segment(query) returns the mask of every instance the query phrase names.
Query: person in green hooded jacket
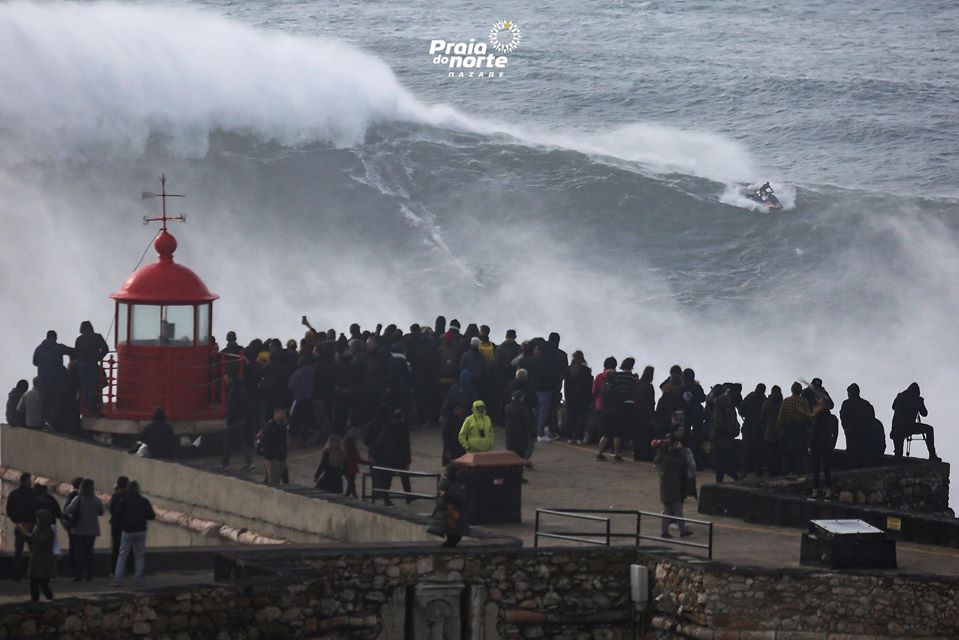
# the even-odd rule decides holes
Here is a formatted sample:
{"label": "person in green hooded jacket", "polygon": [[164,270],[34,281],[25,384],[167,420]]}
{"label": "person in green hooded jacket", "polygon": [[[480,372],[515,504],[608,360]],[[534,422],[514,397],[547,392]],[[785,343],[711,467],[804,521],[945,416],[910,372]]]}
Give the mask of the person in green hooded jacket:
{"label": "person in green hooded jacket", "polygon": [[492,450],[494,439],[492,424],[491,420],[486,413],[485,403],[481,400],[475,400],[472,405],[472,414],[465,419],[458,436],[459,443],[467,453],[483,452]]}

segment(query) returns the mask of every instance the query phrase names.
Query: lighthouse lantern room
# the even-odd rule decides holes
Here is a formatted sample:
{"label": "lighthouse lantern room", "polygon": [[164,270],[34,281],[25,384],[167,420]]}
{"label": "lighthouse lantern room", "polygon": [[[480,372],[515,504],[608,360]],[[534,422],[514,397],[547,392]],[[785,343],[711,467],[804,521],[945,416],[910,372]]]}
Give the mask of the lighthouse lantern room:
{"label": "lighthouse lantern room", "polygon": [[114,341],[116,354],[103,363],[107,379],[103,418],[127,421],[150,420],[156,408],[162,407],[171,421],[200,421],[221,418],[224,413],[219,372],[223,370],[212,334],[213,302],[219,297],[210,292],[198,275],[172,258],[178,243],[166,227],[169,221],[186,219],[182,216],[167,216],[167,198],[182,196],[165,192],[165,177],[161,177],[161,193],[143,195],[161,197],[163,205],[161,217],[144,218],[144,223],[158,221],[162,225],[153,243],[158,259],[136,270],[112,297],[115,301]]}

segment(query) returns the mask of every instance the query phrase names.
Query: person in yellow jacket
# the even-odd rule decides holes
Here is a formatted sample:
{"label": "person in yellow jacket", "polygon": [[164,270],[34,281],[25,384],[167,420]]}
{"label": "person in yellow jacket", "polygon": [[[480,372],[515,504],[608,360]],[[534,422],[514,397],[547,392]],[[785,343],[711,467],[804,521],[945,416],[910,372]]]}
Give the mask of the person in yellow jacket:
{"label": "person in yellow jacket", "polygon": [[472,414],[465,419],[458,436],[459,443],[467,453],[491,451],[493,447],[494,438],[491,420],[486,413],[485,403],[480,399],[472,403]]}

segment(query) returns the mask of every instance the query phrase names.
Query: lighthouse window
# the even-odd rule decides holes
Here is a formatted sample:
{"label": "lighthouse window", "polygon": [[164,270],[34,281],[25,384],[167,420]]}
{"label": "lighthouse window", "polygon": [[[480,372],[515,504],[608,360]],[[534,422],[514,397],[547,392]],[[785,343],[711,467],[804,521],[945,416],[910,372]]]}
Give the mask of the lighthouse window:
{"label": "lighthouse window", "polygon": [[161,335],[162,344],[169,346],[194,346],[194,305],[180,305],[176,306],[162,306]]}
{"label": "lighthouse window", "polygon": [[202,304],[197,307],[197,328],[197,345],[204,345],[209,343],[210,331],[210,304]]}
{"label": "lighthouse window", "polygon": [[129,306],[125,303],[118,303],[117,308],[117,344],[126,344],[128,341],[128,318]]}
{"label": "lighthouse window", "polygon": [[131,343],[138,345],[156,345],[160,343],[160,315],[161,307],[154,305],[133,305],[131,308],[132,312],[131,325],[132,323],[131,336]]}

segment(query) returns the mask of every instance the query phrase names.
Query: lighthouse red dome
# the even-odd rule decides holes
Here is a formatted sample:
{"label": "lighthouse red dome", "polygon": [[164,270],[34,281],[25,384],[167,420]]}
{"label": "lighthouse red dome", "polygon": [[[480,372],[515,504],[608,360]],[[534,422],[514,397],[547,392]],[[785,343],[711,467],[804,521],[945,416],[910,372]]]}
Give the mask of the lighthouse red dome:
{"label": "lighthouse red dome", "polygon": [[173,254],[177,247],[177,242],[173,235],[161,229],[153,243],[158,255],[157,261],[142,267],[133,273],[116,293],[111,294],[111,298],[120,301],[171,304],[206,302],[218,299],[217,295],[210,292],[201,279],[192,270],[173,261]]}

